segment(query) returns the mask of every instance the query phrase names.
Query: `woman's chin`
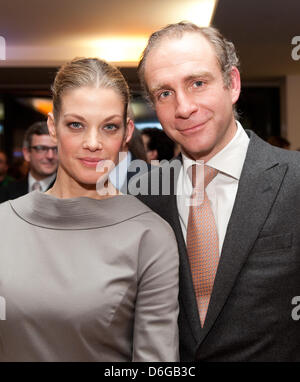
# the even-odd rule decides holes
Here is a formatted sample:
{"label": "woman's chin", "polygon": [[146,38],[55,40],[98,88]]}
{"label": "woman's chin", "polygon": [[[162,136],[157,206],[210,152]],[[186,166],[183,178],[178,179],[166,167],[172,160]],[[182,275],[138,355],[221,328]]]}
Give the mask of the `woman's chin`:
{"label": "woman's chin", "polygon": [[94,189],[96,189],[96,185],[97,185],[98,178],[90,178],[82,177],[84,178],[79,178],[75,179],[76,183],[80,184],[83,188]]}

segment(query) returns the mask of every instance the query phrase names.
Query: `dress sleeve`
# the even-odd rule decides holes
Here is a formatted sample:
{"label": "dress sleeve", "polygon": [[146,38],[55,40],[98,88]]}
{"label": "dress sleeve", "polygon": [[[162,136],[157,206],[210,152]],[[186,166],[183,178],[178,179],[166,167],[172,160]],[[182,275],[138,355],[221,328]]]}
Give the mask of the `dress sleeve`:
{"label": "dress sleeve", "polygon": [[178,327],[177,323],[178,315],[178,290],[179,278],[178,274],[179,262],[179,258],[176,240],[173,231],[167,223],[160,219],[152,224],[145,232],[140,242],[138,272],[138,288],[135,312],[134,334],[133,341],[133,361],[156,362],[173,362],[179,360]]}

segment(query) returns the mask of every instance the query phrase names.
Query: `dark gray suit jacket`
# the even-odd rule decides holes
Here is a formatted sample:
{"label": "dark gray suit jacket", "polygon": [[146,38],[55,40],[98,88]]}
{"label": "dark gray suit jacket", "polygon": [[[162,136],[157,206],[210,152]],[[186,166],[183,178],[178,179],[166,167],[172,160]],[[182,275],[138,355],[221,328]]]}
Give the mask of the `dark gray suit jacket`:
{"label": "dark gray suit jacket", "polygon": [[[292,303],[293,297],[300,295],[300,153],[279,149],[268,144],[248,130],[250,141],[239,184],[233,211],[228,225],[209,307],[204,327],[200,326],[190,270],[183,236],[179,220],[175,194],[151,196],[142,195],[138,198],[169,222],[176,234],[180,257],[180,309],[179,324],[181,361],[300,361],[300,321],[292,319],[292,311],[295,307]],[[160,175],[164,176],[162,169]]]}
{"label": "dark gray suit jacket", "polygon": [[0,203],[4,202],[8,200],[12,200],[24,195],[28,193],[28,177],[27,175],[24,179],[18,180],[10,183],[0,188]]}
{"label": "dark gray suit jacket", "polygon": [[[20,180],[15,181],[8,184],[0,188],[0,203],[2,203],[8,200],[12,200],[24,195],[28,193],[28,175],[26,175],[26,177]],[[55,180],[49,185],[48,189],[52,187],[55,181]]]}

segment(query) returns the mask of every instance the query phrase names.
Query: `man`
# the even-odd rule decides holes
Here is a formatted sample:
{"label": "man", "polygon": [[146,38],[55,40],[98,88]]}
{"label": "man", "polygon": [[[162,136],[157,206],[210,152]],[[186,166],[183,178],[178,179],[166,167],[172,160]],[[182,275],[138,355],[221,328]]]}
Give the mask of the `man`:
{"label": "man", "polygon": [[19,181],[13,182],[2,188],[0,194],[0,202],[5,202],[3,201],[14,199],[34,190],[45,191],[52,186],[56,176],[56,172],[58,163],[57,146],[53,143],[48,131],[47,123],[43,121],[41,122],[37,122],[30,126],[26,132],[24,137],[23,148],[23,154],[26,161],[29,162],[29,171],[27,176],[23,180]]}
{"label": "man", "polygon": [[8,175],[7,174],[8,168],[7,157],[5,153],[6,152],[0,151],[0,187],[6,185],[14,180],[15,179]]}
{"label": "man", "polygon": [[[139,66],[139,75],[154,105],[159,119],[167,135],[180,145],[182,152],[180,172],[175,180],[177,188],[171,195],[140,195],[139,198],[170,223],[176,234],[180,256],[180,315],[179,320],[181,361],[300,361],[300,328],[298,310],[300,287],[300,181],[299,154],[274,147],[263,141],[250,131],[246,132],[236,120],[234,106],[240,94],[240,80],[237,57],[233,45],[213,28],[201,28],[189,23],[178,23],[166,27],[151,36]],[[189,190],[190,201],[194,201],[198,185],[194,183],[194,169],[203,169],[205,181],[208,173],[210,179],[203,185],[202,178],[203,198],[198,204],[184,202],[186,198],[177,191],[182,187]],[[166,182],[166,176],[163,169],[159,169],[161,182]]]}

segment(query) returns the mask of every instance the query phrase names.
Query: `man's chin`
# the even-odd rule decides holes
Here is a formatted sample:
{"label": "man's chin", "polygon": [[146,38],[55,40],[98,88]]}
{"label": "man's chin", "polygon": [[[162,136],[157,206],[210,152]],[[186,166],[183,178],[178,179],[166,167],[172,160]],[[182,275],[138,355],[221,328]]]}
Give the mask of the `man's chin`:
{"label": "man's chin", "polygon": [[56,169],[54,170],[41,172],[40,175],[40,176],[44,178],[48,177],[52,175],[56,172]]}

